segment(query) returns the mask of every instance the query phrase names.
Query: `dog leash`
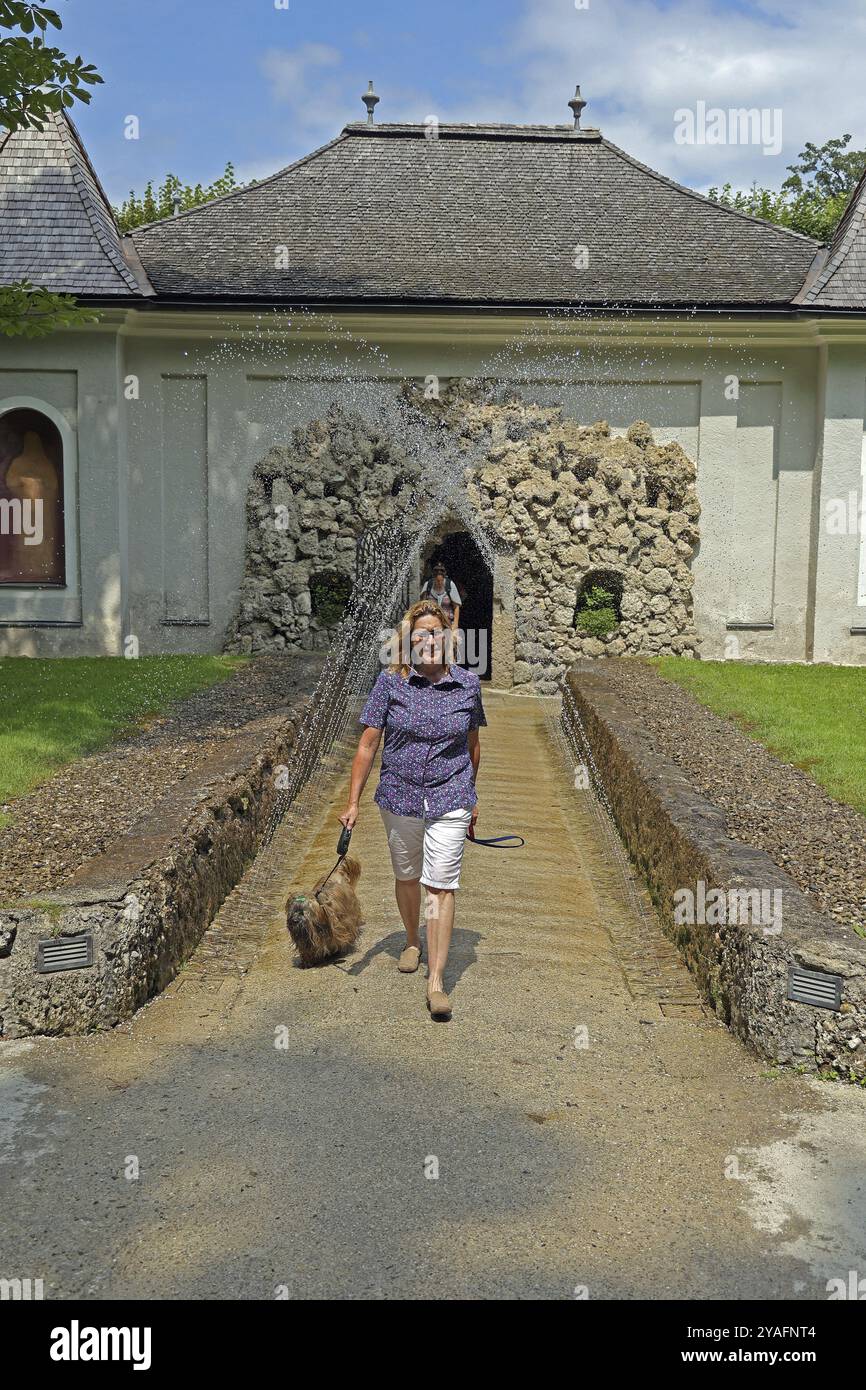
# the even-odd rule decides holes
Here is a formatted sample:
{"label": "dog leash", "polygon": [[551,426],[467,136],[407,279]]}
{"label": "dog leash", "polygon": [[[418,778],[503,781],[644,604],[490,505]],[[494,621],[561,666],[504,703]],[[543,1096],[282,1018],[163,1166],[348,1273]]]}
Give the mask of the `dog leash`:
{"label": "dog leash", "polygon": [[[332,874],[347,855],[352,832],[350,828],[344,827],[338,841],[337,847],[338,859],[319,887],[312,895],[317,899],[319,894],[324,888],[325,884]],[[306,895],[301,894],[297,894],[293,901],[306,901]]]}
{"label": "dog leash", "polygon": [[[512,834],[488,838],[478,838],[473,835],[471,824],[467,831],[466,838],[472,843],[486,847],[505,849],[519,848],[525,844],[524,838],[516,834]],[[344,827],[337,844],[337,861],[313,895],[316,899],[330,877],[348,853],[349,846],[352,832],[351,828]],[[296,895],[296,900],[305,900],[305,895]],[[512,840],[517,843],[505,843]]]}
{"label": "dog leash", "polygon": [[[477,838],[472,832],[471,824],[465,837],[471,842],[482,846],[503,849],[519,848],[525,844],[525,839],[517,834],[511,834],[489,838]],[[507,841],[515,841],[518,843],[504,843]]]}

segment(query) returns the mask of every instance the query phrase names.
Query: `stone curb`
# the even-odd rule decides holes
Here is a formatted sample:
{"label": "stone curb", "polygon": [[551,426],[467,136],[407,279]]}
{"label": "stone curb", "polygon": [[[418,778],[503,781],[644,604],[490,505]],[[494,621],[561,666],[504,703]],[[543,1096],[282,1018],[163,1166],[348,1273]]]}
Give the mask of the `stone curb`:
{"label": "stone curb", "polygon": [[[208,760],[172,788],[161,801],[103,854],[86,863],[60,892],[0,907],[0,1039],[39,1034],[79,1034],[111,1027],[132,1014],[170,982],[256,854],[275,800],[274,768],[286,762],[311,696],[303,695],[286,713],[258,718],[234,733],[223,751]],[[48,973],[36,973],[37,942],[86,933],[93,936],[93,965]]]}
{"label": "stone curb", "polygon": [[[611,688],[603,671],[570,670],[564,682],[582,721],[623,840],[648,885],[666,933],[676,943],[704,996],[720,1018],[759,1055],[778,1063],[837,1068],[845,1079],[866,1077],[866,943],[819,910],[765,852],[729,838],[723,813],[698,792],[679,768],[657,752],[645,727]],[[686,887],[697,895],[699,882],[710,889],[779,892],[781,930],[765,929],[761,922],[685,923],[676,919],[677,893]],[[792,966],[842,976],[841,1007],[838,1011],[786,999]]]}

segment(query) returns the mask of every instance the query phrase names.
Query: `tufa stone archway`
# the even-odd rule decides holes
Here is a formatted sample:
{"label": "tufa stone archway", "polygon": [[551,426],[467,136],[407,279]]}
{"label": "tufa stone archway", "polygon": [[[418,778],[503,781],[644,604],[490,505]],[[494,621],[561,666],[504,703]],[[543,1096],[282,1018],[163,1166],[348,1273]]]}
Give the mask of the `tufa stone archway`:
{"label": "tufa stone archway", "polygon": [[[463,483],[470,510],[495,547],[493,586],[493,685],[503,688],[531,686],[542,693],[554,693],[561,672],[578,657],[611,655],[696,654],[699,645],[694,626],[691,562],[699,537],[695,466],[678,444],[655,445],[649,425],[637,421],[623,437],[613,437],[605,422],[582,426],[564,417],[560,408],[542,407],[514,398],[493,402],[478,400],[479,385],[448,387],[441,400],[418,407],[438,414],[457,435],[484,445],[484,463],[466,468]],[[357,541],[363,530],[399,519],[422,483],[418,464],[367,420],[337,410],[294,431],[288,444],[272,448],[254,470],[248,494],[245,571],[237,616],[227,635],[226,650],[251,652],[324,646],[330,642],[328,628],[312,612],[311,581],[324,571],[345,571],[354,581]],[[607,632],[588,632],[577,625],[577,599],[587,575],[595,571],[619,576],[615,625]],[[439,528],[466,525],[457,514]]]}

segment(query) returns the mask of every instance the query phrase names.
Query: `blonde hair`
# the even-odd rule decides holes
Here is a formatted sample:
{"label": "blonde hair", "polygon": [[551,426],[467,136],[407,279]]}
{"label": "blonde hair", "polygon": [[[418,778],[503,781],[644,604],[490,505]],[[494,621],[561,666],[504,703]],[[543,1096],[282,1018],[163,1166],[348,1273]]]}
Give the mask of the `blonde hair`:
{"label": "blonde hair", "polygon": [[390,672],[398,673],[406,680],[411,670],[410,662],[401,658],[408,657],[411,651],[411,634],[417,620],[424,616],[433,616],[439,621],[445,634],[443,646],[443,660],[447,668],[454,662],[454,641],[453,630],[443,610],[435,600],[424,598],[410,605],[399,622],[390,641],[396,646],[397,658],[385,668]]}

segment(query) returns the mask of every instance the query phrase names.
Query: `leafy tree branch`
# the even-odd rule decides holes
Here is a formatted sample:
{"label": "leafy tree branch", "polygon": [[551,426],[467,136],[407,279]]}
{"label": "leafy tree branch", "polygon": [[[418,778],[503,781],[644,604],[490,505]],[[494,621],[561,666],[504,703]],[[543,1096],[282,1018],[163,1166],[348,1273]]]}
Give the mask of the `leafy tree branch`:
{"label": "leafy tree branch", "polygon": [[797,163],[788,166],[789,175],[778,192],[758,187],[755,182],[749,191],[734,191],[730,183],[710,189],[708,196],[724,205],[823,241],[830,240],[866,164],[866,150],[849,150],[850,133],[830,140],[820,147],[808,142]]}
{"label": "leafy tree branch", "polygon": [[224,173],[209,185],[203,186],[200,182],[193,186],[184,183],[170,172],[155,192],[150,180],[140,198],[131,190],[128,199],[118,208],[113,209],[118,224],[122,232],[127,232],[135,227],[172,216],[176,209],[182,211],[195,207],[228,193],[237,187],[232,162],[227,162]]}
{"label": "leafy tree branch", "polygon": [[[28,129],[41,130],[49,117],[79,102],[89,103],[92,94],[88,89],[103,80],[92,66],[79,57],[71,58],[45,40],[49,30],[63,28],[56,10],[24,0],[0,0],[0,155],[14,132]],[[0,335],[9,336],[40,337],[60,328],[93,321],[98,315],[78,307],[73,296],[55,294],[25,280],[0,288]]]}

